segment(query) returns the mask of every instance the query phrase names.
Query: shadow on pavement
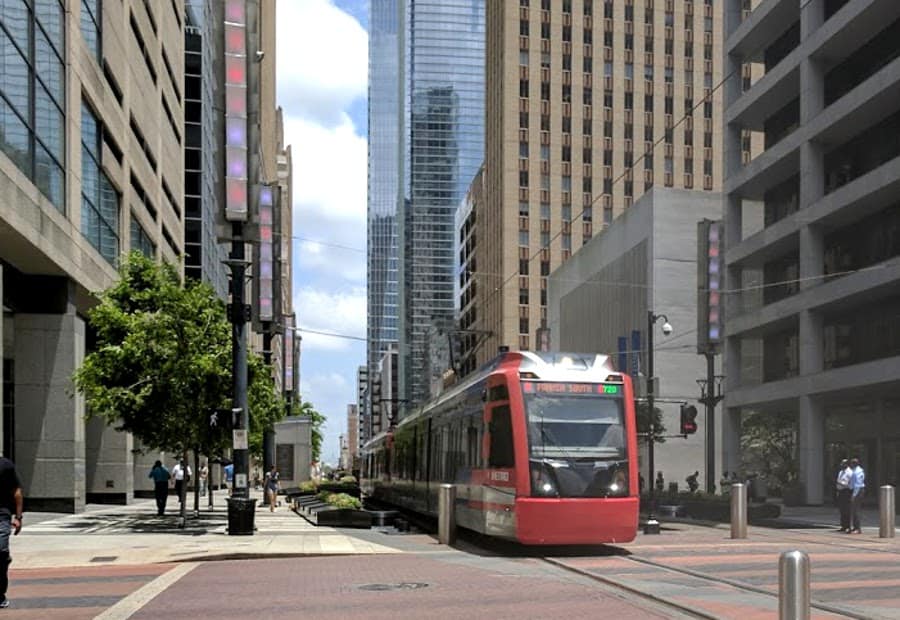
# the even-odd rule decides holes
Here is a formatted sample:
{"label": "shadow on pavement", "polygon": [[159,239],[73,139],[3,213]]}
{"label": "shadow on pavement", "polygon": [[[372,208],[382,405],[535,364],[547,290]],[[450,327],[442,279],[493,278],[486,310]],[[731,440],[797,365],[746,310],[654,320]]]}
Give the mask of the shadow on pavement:
{"label": "shadow on pavement", "polygon": [[86,515],[74,520],[59,524],[60,529],[85,530],[91,533],[101,533],[113,531],[117,533],[146,533],[179,534],[189,536],[198,536],[227,525],[227,513],[223,512],[215,513],[201,513],[196,519],[190,511],[186,515],[186,520],[184,529],[179,527],[180,516],[176,511],[162,516],[146,513],[142,514],[116,515],[105,514],[101,515]]}

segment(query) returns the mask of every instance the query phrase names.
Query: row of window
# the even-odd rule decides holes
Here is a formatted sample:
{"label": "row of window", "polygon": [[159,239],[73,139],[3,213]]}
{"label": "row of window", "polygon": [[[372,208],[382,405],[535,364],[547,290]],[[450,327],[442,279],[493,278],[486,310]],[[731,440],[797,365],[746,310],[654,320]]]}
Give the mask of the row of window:
{"label": "row of window", "polygon": [[[616,17],[615,0],[604,0],[603,7],[603,18],[611,20]],[[633,0],[627,0],[623,8],[622,15],[625,21],[634,22],[634,9]],[[651,25],[654,20],[654,9],[650,0],[644,10],[644,22]],[[583,0],[583,16],[593,16],[593,0]],[[562,0],[562,13],[567,14],[572,14],[572,0]],[[687,1],[684,8],[686,21],[693,16],[693,4]],[[665,15],[665,22],[668,27],[674,25],[674,12],[666,10]],[[541,0],[540,6],[543,11],[551,11],[551,0]],[[712,18],[707,16],[704,21],[708,30],[712,30]],[[529,0],[520,0],[519,6],[525,8],[530,6]],[[704,5],[709,7],[713,6],[713,0],[704,0]],[[836,0],[845,2],[847,0]]]}

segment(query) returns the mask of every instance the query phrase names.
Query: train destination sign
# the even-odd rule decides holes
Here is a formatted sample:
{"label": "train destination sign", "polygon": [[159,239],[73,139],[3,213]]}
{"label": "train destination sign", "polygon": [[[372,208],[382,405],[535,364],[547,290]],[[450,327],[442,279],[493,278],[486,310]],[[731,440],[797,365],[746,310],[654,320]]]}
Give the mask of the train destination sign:
{"label": "train destination sign", "polygon": [[523,391],[527,394],[590,395],[596,394],[619,395],[622,391],[622,386],[617,384],[598,384],[576,383],[554,382],[523,382]]}

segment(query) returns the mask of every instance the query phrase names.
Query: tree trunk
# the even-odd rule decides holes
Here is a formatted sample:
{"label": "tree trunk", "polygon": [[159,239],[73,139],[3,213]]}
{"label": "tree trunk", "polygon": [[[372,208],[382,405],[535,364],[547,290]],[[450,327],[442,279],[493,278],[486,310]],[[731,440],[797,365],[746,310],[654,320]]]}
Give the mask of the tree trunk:
{"label": "tree trunk", "polygon": [[200,469],[199,462],[199,448],[195,447],[194,450],[194,473],[196,477],[194,493],[194,518],[199,518],[199,504],[200,500],[199,473]]}

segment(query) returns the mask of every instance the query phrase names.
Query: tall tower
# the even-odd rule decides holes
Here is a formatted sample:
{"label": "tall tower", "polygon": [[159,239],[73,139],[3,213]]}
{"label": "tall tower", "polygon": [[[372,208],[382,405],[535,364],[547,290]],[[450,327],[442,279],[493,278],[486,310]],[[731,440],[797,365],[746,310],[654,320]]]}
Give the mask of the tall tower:
{"label": "tall tower", "polygon": [[653,185],[714,191],[721,185],[721,96],[713,87],[721,80],[722,9],[710,0],[677,3],[672,0],[523,0],[488,3],[486,22],[486,146],[483,185],[484,205],[476,205],[476,317],[470,328],[491,333],[477,349],[470,347],[462,355],[476,358],[475,367],[490,359],[501,344],[519,350],[536,348],[536,332],[546,324],[546,276]]}
{"label": "tall tower", "polygon": [[406,117],[404,163],[404,199],[400,205],[401,295],[399,366],[399,396],[402,410],[428,399],[433,377],[423,372],[428,366],[428,335],[432,327],[454,319],[454,248],[456,211],[464,200],[468,185],[482,164],[484,148],[484,0],[410,0],[405,15]]}
{"label": "tall tower", "polygon": [[427,336],[431,326],[453,320],[455,215],[470,182],[482,163],[484,115],[484,0],[391,0],[371,4],[370,21],[369,180],[369,329],[368,362],[372,371],[392,341],[399,343],[399,402],[408,407],[428,398],[431,379],[424,371],[427,366]]}
{"label": "tall tower", "polygon": [[[401,130],[403,117],[401,104],[402,77],[401,60],[402,56],[401,11],[405,3],[401,0],[384,0],[370,3],[368,123],[368,245],[367,267],[368,271],[367,377],[373,377],[383,353],[398,340],[398,242],[397,213],[400,196]],[[371,417],[371,405],[367,398],[361,404],[364,419]]]}

